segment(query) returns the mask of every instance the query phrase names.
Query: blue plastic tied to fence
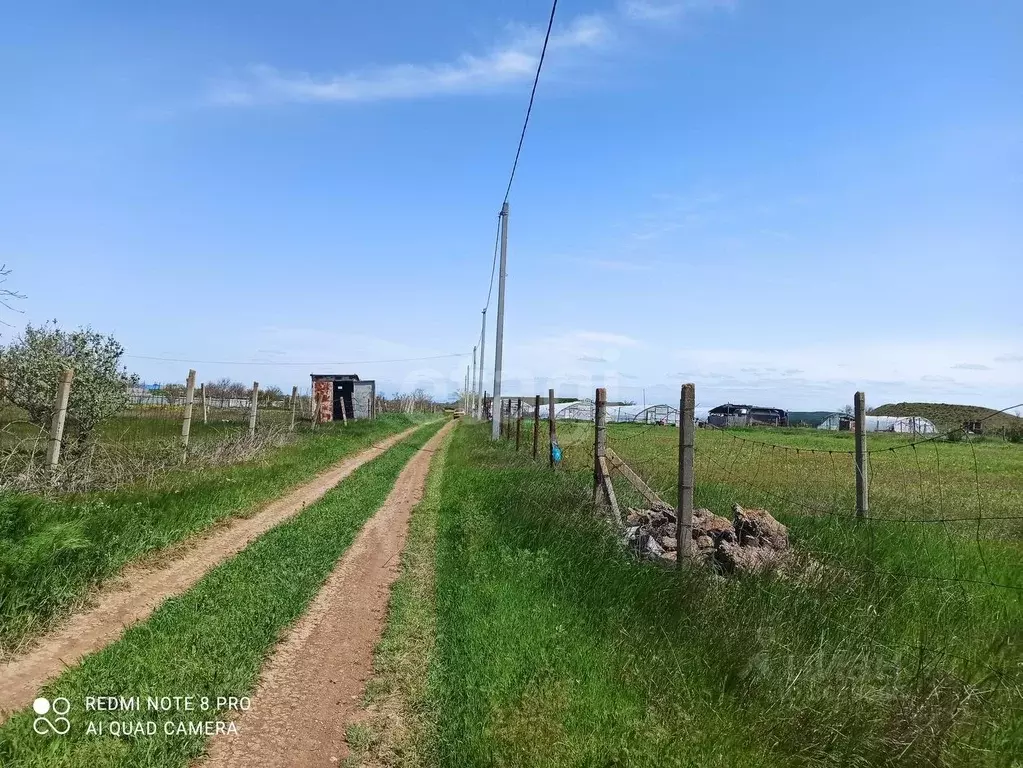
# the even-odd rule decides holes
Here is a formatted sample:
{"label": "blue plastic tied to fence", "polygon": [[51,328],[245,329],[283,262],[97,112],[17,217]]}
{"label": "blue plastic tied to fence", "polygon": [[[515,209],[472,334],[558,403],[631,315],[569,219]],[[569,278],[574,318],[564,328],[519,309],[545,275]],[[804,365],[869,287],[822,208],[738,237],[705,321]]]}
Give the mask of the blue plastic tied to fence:
{"label": "blue plastic tied to fence", "polygon": [[551,447],[551,452],[554,462],[560,462],[562,458],[562,452],[558,443],[554,441]]}

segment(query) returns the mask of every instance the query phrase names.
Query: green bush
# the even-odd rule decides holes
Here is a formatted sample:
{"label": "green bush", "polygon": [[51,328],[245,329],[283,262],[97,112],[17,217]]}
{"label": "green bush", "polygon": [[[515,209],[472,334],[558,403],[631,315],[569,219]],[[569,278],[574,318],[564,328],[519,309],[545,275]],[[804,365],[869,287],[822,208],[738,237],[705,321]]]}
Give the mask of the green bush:
{"label": "green bush", "polygon": [[67,410],[66,433],[73,443],[86,441],[100,422],[122,410],[129,398],[129,388],[138,384],[138,377],[128,372],[120,363],[125,348],[112,336],[105,336],[87,327],[72,331],[63,331],[53,322],[36,327],[29,324],[21,336],[0,350],[0,373],[6,382],[5,395],[10,402],[26,411],[31,422],[45,428],[49,426],[54,410],[54,398],[64,370],[72,369],[74,373]]}

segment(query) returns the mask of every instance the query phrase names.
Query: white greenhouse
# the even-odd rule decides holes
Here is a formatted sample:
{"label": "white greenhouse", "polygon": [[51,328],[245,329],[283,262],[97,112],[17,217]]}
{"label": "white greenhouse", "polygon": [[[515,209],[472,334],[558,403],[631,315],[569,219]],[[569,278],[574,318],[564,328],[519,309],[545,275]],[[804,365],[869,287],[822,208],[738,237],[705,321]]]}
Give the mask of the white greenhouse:
{"label": "white greenhouse", "polygon": [[[935,425],[928,419],[917,416],[878,416],[866,415],[865,420],[866,432],[888,432],[914,434],[932,434],[937,432]],[[851,415],[843,414],[832,414],[819,425],[818,429],[825,430],[832,430],[853,431],[855,427],[854,419]]]}
{"label": "white greenhouse", "polygon": [[[606,416],[608,422],[619,422],[678,425],[678,409],[669,405],[660,404],[647,406],[637,405],[607,405]],[[592,400],[580,400],[555,404],[554,409],[556,420],[572,420],[593,422],[595,406]],[[540,408],[540,419],[548,418],[548,406],[545,402]],[[523,413],[528,414],[532,409],[527,409],[524,401]]]}

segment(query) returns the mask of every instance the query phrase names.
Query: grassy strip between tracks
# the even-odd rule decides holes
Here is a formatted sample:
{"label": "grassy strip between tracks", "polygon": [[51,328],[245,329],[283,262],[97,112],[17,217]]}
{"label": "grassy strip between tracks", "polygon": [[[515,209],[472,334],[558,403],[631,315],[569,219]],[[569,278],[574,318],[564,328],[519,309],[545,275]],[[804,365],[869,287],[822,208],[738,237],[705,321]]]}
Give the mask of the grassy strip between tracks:
{"label": "grassy strip between tracks", "polygon": [[327,426],[303,436],[298,441],[251,462],[195,473],[184,471],[171,474],[159,490],[130,490],[46,499],[20,494],[0,494],[0,657],[16,649],[19,643],[42,631],[56,619],[73,610],[91,588],[120,571],[127,563],[189,538],[232,516],[244,515],[284,493],[334,463],[418,422],[401,414],[386,414],[373,421],[357,421],[345,426]]}
{"label": "grassy strip between tracks", "polygon": [[455,432],[444,469],[438,522],[436,576],[437,642],[427,691],[438,723],[430,753],[440,766],[868,766],[1004,766],[1021,753],[1023,721],[1019,695],[1018,610],[1005,607],[984,625],[991,645],[957,647],[956,636],[972,638],[969,591],[956,603],[942,590],[925,612],[911,582],[896,575],[860,575],[825,568],[822,578],[759,576],[722,579],[699,567],[679,570],[630,560],[590,506],[588,473],[552,472],[505,444],[492,445],[480,427]]}
{"label": "grassy strip between tracks", "polygon": [[[0,765],[9,768],[140,766],[148,768],[184,766],[203,752],[206,735],[187,733],[189,722],[231,720],[231,712],[204,711],[155,713],[145,711],[146,696],[192,696],[196,699],[247,695],[252,691],[262,664],[279,637],[299,618],[364,523],[383,502],[405,464],[443,424],[431,423],[361,468],[301,514],[268,532],[238,555],[214,569],[186,593],[165,603],[145,622],[130,628],[119,641],[90,657],[44,688],[42,696],[67,698],[71,703],[70,734],[58,737],[33,733],[34,712],[26,709],[0,727]],[[156,735],[121,737],[88,735],[86,724],[116,721],[157,721]],[[143,711],[109,713],[84,711],[86,696],[141,696]],[[165,721],[185,724],[185,735],[165,735]]]}
{"label": "grassy strip between tracks", "polygon": [[433,661],[436,641],[435,558],[438,516],[447,452],[452,436],[448,434],[442,447],[432,459],[425,495],[411,517],[407,542],[402,557],[401,575],[392,588],[386,630],[375,652],[374,677],[367,683],[366,702],[374,715],[364,724],[355,726],[349,731],[350,764],[433,766],[436,762],[436,712],[428,693],[428,675]]}

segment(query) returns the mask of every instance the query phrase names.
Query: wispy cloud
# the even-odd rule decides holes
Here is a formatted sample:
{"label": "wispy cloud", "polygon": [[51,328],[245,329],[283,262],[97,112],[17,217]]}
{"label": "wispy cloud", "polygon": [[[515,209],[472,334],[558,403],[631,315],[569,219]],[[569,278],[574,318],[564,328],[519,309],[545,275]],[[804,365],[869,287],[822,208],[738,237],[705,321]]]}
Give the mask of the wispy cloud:
{"label": "wispy cloud", "polygon": [[654,22],[673,21],[693,12],[717,9],[734,9],[735,0],[625,0],[621,5],[622,13],[628,18],[639,21]]}
{"label": "wispy cloud", "polygon": [[[543,28],[510,24],[502,38],[484,53],[464,53],[451,61],[430,63],[407,63],[329,74],[289,71],[264,63],[252,65],[239,74],[215,81],[207,91],[207,101],[220,106],[245,106],[280,103],[349,103],[401,100],[490,92],[533,78],[543,41]],[[693,12],[732,8],[735,0],[624,0],[612,11],[578,16],[555,28],[548,47],[552,67],[570,65],[586,54],[604,51],[611,47],[622,27],[679,18]]]}
{"label": "wispy cloud", "polygon": [[583,355],[577,359],[582,362],[599,363],[605,363],[609,361],[607,359],[602,357],[589,355]]}
{"label": "wispy cloud", "polygon": [[[238,106],[283,102],[311,103],[336,102],[360,102],[416,98],[484,92],[533,77],[544,37],[539,29],[518,26],[510,29],[511,37],[482,55],[464,54],[452,62],[428,64],[402,64],[372,69],[358,70],[336,75],[317,76],[307,73],[287,73],[265,64],[251,66],[243,77],[215,82],[209,95],[214,104]],[[601,49],[611,41],[614,34],[605,16],[595,14],[575,18],[565,27],[553,34],[549,46],[549,53]]]}
{"label": "wispy cloud", "polygon": [[1002,362],[1023,362],[1023,355],[1013,355],[1002,355],[995,357],[995,361]]}
{"label": "wispy cloud", "polygon": [[993,369],[989,366],[975,363],[960,363],[950,367],[953,369],[960,370],[983,371],[989,371]]}

